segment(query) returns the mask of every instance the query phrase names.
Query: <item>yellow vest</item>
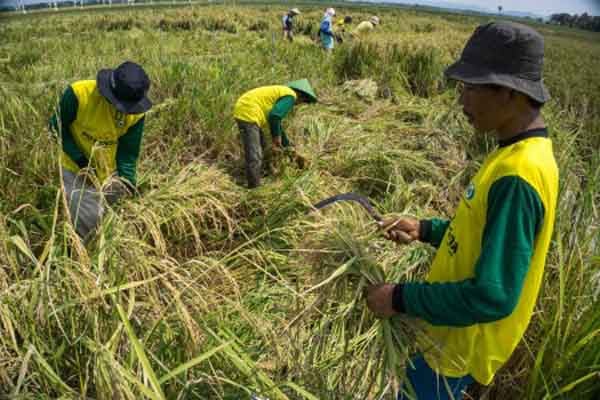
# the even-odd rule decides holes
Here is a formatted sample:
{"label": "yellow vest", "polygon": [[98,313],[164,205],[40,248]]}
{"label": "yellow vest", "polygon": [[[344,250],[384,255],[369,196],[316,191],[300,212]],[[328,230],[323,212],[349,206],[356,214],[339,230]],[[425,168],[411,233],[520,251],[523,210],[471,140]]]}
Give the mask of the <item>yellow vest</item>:
{"label": "yellow vest", "polygon": [[[97,88],[95,80],[84,80],[73,83],[71,87],[78,101],[78,108],[76,118],[69,128],[78,147],[84,154],[96,171],[98,179],[102,182],[116,171],[116,157],[118,141],[128,130],[132,126],[142,118],[145,114],[125,114],[121,113],[101,95]],[[63,151],[61,156],[63,168],[76,173],[79,169],[78,165]]]}
{"label": "yellow vest", "polygon": [[499,149],[489,155],[467,189],[447,230],[434,259],[427,282],[449,282],[460,281],[474,277],[476,263],[480,255],[484,227],[486,223],[487,198],[491,185],[500,178],[508,176],[518,176],[526,181],[537,193],[544,207],[544,218],[535,240],[533,254],[518,303],[512,314],[502,320],[465,327],[450,327],[426,325],[429,343],[427,349],[423,349],[426,361],[433,369],[446,376],[458,377],[470,374],[479,382],[486,385],[491,382],[496,372],[509,358],[521,339],[531,319],[542,280],[546,256],[551,240],[555,216],[558,188],[558,170],[553,154],[551,141],[547,138],[533,137]]}
{"label": "yellow vest", "polygon": [[260,87],[249,91],[243,94],[237,101],[234,108],[234,118],[247,122],[256,123],[261,129],[265,130],[268,125],[268,115],[276,103],[281,97],[288,96],[293,96],[295,100],[297,97],[296,93],[289,87],[280,85]]}

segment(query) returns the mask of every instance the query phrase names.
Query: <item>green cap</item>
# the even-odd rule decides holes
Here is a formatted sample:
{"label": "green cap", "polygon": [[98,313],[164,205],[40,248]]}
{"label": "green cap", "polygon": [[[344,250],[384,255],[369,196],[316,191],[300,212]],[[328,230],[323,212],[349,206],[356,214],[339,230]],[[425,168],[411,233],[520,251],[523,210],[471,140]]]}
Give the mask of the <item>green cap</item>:
{"label": "green cap", "polygon": [[317,102],[317,97],[312,87],[307,79],[302,79],[294,81],[285,84],[290,88],[301,92],[307,96],[310,102]]}

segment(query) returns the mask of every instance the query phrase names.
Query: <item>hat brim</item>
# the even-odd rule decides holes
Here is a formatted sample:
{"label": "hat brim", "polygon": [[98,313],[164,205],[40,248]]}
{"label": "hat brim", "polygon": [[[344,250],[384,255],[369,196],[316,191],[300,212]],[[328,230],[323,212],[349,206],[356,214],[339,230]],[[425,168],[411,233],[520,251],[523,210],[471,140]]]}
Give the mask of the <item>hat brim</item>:
{"label": "hat brim", "polygon": [[314,92],[314,90],[306,78],[294,81],[288,82],[285,86],[290,88],[297,92],[301,93],[307,98],[308,102],[313,103],[318,102],[317,96]]}
{"label": "hat brim", "polygon": [[119,111],[126,114],[139,114],[148,111],[152,106],[152,102],[145,96],[140,100],[132,102],[118,99],[112,91],[110,83],[110,77],[113,71],[112,69],[103,69],[98,72],[97,77],[97,86],[100,94],[108,100]]}
{"label": "hat brim", "polygon": [[312,93],[310,93],[301,89],[295,88],[292,89],[300,92],[308,99],[309,103],[316,103],[317,101],[317,100],[316,96]]}
{"label": "hat brim", "polygon": [[472,84],[493,84],[510,88],[524,94],[541,103],[545,103],[550,100],[551,96],[542,81],[533,81],[520,78],[507,74],[500,74],[484,68],[460,60],[455,63],[446,69],[445,76],[450,79]]}

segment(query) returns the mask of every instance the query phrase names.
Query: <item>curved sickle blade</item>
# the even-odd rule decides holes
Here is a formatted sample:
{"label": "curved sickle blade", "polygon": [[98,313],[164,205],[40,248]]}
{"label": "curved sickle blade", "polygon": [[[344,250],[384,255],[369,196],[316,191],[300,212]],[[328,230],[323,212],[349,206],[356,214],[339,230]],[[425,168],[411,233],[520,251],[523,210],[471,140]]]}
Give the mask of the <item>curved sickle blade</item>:
{"label": "curved sickle blade", "polygon": [[321,209],[335,203],[339,201],[353,201],[359,203],[369,214],[375,221],[381,222],[383,219],[379,213],[375,209],[369,200],[369,199],[364,196],[351,192],[340,194],[325,199],[313,205],[314,209]]}

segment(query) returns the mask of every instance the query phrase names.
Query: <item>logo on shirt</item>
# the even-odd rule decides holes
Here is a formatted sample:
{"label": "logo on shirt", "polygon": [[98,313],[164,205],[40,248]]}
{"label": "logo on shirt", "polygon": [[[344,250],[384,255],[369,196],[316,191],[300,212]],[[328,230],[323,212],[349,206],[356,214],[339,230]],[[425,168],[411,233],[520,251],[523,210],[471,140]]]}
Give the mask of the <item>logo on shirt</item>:
{"label": "logo on shirt", "polygon": [[115,118],[115,122],[118,128],[123,128],[125,125],[126,120],[126,116],[125,114],[118,111],[117,110]]}
{"label": "logo on shirt", "polygon": [[456,237],[454,233],[452,225],[450,225],[448,229],[448,249],[450,256],[454,256],[457,253],[459,245],[456,239]]}
{"label": "logo on shirt", "polygon": [[475,187],[473,183],[470,183],[466,189],[465,192],[465,196],[467,200],[471,200],[474,197],[475,193]]}

